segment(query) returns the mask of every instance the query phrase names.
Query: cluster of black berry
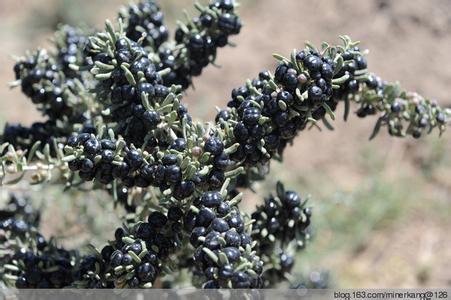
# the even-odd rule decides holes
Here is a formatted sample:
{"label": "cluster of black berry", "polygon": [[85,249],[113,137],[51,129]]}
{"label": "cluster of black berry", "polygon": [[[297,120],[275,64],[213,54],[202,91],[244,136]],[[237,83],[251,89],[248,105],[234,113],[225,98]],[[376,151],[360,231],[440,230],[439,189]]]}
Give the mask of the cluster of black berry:
{"label": "cluster of black berry", "polygon": [[143,0],[136,4],[132,4],[129,6],[126,14],[119,15],[127,22],[126,27],[126,33],[127,37],[136,42],[140,39],[143,38],[142,46],[149,46],[155,50],[169,38],[168,28],[164,24],[164,16],[158,4],[151,0]]}
{"label": "cluster of black berry", "polygon": [[152,287],[153,282],[161,271],[162,267],[161,260],[167,257],[175,251],[180,245],[180,237],[183,227],[181,220],[183,216],[183,211],[179,208],[173,205],[166,214],[159,212],[154,212],[149,215],[147,222],[139,222],[131,228],[118,228],[115,233],[115,240],[111,242],[101,250],[100,257],[92,256],[85,257],[81,264],[78,274],[83,287],[136,288],[147,288]]}
{"label": "cluster of black berry", "polygon": [[[379,78],[372,74],[370,74],[367,79],[364,83],[364,87],[371,90],[378,95],[383,95],[384,88],[386,83],[382,82]],[[378,113],[378,109],[376,108],[376,104],[370,102],[370,103],[366,102],[362,102],[356,112],[356,115],[360,118],[365,118],[363,117],[374,115]],[[344,97],[349,97],[347,96],[341,96]]]}
{"label": "cluster of black berry", "polygon": [[85,114],[86,108],[79,94],[79,85],[73,79],[66,77],[63,70],[64,66],[58,62],[58,58],[51,56],[44,50],[38,50],[35,54],[22,58],[15,64],[14,69],[17,81],[21,86],[22,92],[29,97],[39,110],[51,120],[54,121],[58,120],[67,121],[68,128],[75,123],[83,123],[86,119]]}
{"label": "cluster of black berry", "polygon": [[259,242],[255,249],[257,254],[261,257],[264,263],[267,267],[262,276],[266,286],[268,287],[280,282],[280,278],[284,278],[286,274],[290,272],[294,264],[295,260],[293,254],[297,248],[303,248],[309,236],[309,228],[311,216],[311,209],[306,207],[306,203],[296,192],[290,191],[286,191],[280,181],[277,185],[277,197],[271,196],[266,198],[264,204],[257,207],[256,211],[251,216],[254,221],[251,235],[252,239]]}
{"label": "cluster of black berry", "polygon": [[27,249],[22,248],[13,256],[13,260],[24,268],[17,271],[11,271],[10,275],[18,277],[15,284],[16,288],[38,288],[42,289],[49,288],[63,288],[72,284],[74,279],[73,274],[75,261],[73,253],[62,248],[60,248],[48,243],[42,238],[42,242],[36,245],[36,250]]}
{"label": "cluster of black berry", "polygon": [[29,224],[36,227],[39,223],[40,219],[40,213],[32,207],[28,198],[22,197],[15,194],[11,194],[8,202],[5,209],[0,210],[0,229],[9,230],[17,235],[23,235],[27,232],[29,228]]}
{"label": "cluster of black berry", "polygon": [[[129,39],[124,36],[120,36],[112,46],[100,48],[94,39],[88,46],[88,54],[92,59],[93,64],[91,72],[96,74],[96,78],[100,80],[99,87],[102,94],[99,98],[109,104],[120,107],[127,105],[138,104],[142,103],[141,93],[146,93],[150,97],[164,98],[169,92],[165,86],[161,86],[162,80],[160,75],[156,70],[155,66],[148,57],[148,52],[135,42]],[[118,114],[117,118],[125,117]],[[112,56],[109,55],[110,51],[112,51]]]}
{"label": "cluster of black berry", "polygon": [[[279,193],[277,197],[271,196],[265,200],[264,205],[257,207],[257,211],[252,214],[252,219],[254,220],[252,237],[256,240],[259,240],[259,249],[260,253],[270,254],[274,246],[274,241],[278,241],[283,245],[293,241],[297,242],[299,246],[303,247],[308,236],[308,226],[310,225],[311,211],[310,207],[305,207],[306,203],[295,191],[284,191]],[[283,188],[279,182],[278,186],[283,190]]]}
{"label": "cluster of black berry", "polygon": [[56,33],[55,37],[56,51],[56,60],[60,66],[61,71],[63,72],[66,78],[80,78],[80,73],[70,67],[71,64],[76,65],[85,65],[85,56],[84,49],[88,42],[87,34],[80,29],[66,25],[60,28]]}
{"label": "cluster of black berry", "polygon": [[27,198],[11,195],[7,207],[0,211],[0,249],[4,254],[0,259],[2,276],[0,280],[7,282],[13,281],[16,288],[60,288],[65,287],[73,282],[72,272],[75,264],[75,253],[66,250],[45,239],[37,230],[40,218],[40,212],[34,209]]}
{"label": "cluster of black berry", "polygon": [[49,56],[43,51],[39,51],[34,55],[28,57],[17,62],[14,68],[17,80],[20,80],[21,87],[24,94],[28,96],[34,104],[38,105],[39,109],[53,120],[62,118],[62,116],[71,115],[72,111],[63,98],[65,97],[63,84],[64,79],[61,73],[60,66]]}
{"label": "cluster of black berry", "polygon": [[276,70],[275,75],[275,81],[283,85],[286,90],[296,97],[296,89],[299,90],[298,94],[302,94],[307,96],[304,103],[300,105],[305,107],[313,119],[318,120],[322,119],[326,114],[326,110],[323,105],[324,102],[331,110],[335,110],[337,103],[332,97],[333,93],[332,79],[341,77],[340,74],[335,74],[336,67],[336,63],[333,58],[326,55],[321,55],[317,50],[311,49],[298,52],[295,57],[295,63],[281,63]]}
{"label": "cluster of black berry", "polygon": [[262,276],[264,281],[264,286],[269,288],[278,286],[276,285],[281,282],[281,278],[287,278],[287,274],[291,274],[295,261],[294,254],[277,249],[273,253],[268,261],[265,262],[266,269]]}
{"label": "cluster of black berry", "polygon": [[174,48],[159,49],[160,62],[159,68],[169,68],[172,70],[163,77],[165,84],[168,85],[176,84],[186,88],[191,84],[192,77],[200,75],[203,69],[213,61],[216,56],[217,48],[227,46],[229,37],[239,33],[241,28],[241,22],[235,11],[235,5],[234,0],[212,0],[208,7],[198,7],[201,12],[199,16],[187,24],[178,27],[175,33],[175,40],[177,44]]}
{"label": "cluster of black berry", "polygon": [[[118,179],[120,183],[120,189],[118,194],[118,199],[129,207],[127,208],[133,210],[133,205],[127,202],[127,189],[133,187],[147,187],[152,186],[159,187],[162,192],[170,188],[175,199],[181,200],[190,196],[193,194],[195,187],[194,180],[182,180],[182,171],[177,153],[183,153],[186,149],[186,141],[180,138],[176,139],[165,152],[156,151],[153,155],[148,154],[144,157],[142,151],[125,146],[123,149],[118,149],[118,142],[110,139],[99,139],[94,134],[82,133],[80,134],[71,136],[68,141],[68,146],[71,148],[66,147],[66,152],[71,158],[69,163],[69,167],[73,172],[77,171],[81,179],[86,181],[90,181],[95,179],[101,183],[106,184],[111,183],[114,179]],[[162,157],[158,157],[159,153],[165,153]]]}
{"label": "cluster of black berry", "polygon": [[48,121],[44,122],[37,122],[33,123],[30,127],[26,127],[20,124],[6,124],[3,132],[0,138],[0,143],[8,143],[13,144],[16,150],[30,150],[35,143],[39,141],[43,145],[47,144],[51,144],[54,138],[58,138],[64,135],[64,133],[61,129],[57,127],[55,121]]}
{"label": "cluster of black berry", "polygon": [[231,161],[229,155],[224,151],[225,149],[224,143],[219,137],[211,136],[205,141],[204,148],[204,153],[209,153],[212,167],[208,175],[204,176],[196,176],[196,185],[200,187],[204,190],[211,189],[220,189],[223,184],[225,180],[225,173],[231,166]]}
{"label": "cluster of black berry", "polygon": [[406,135],[410,135],[417,139],[421,137],[424,132],[429,133],[434,127],[438,127],[440,131],[444,130],[447,118],[445,110],[439,107],[436,101],[431,101],[426,99],[415,93],[407,93],[400,90],[399,86],[387,83],[371,73],[361,84],[361,87],[364,92],[362,96],[357,100],[360,106],[357,112],[357,116],[362,118],[371,115],[383,113],[378,122],[375,129],[376,131],[381,125],[386,125],[388,129],[388,133],[392,136],[402,137]]}
{"label": "cluster of black berry", "polygon": [[360,51],[360,47],[353,47],[355,48],[348,49],[341,54],[343,59],[345,63],[336,76],[341,77],[348,75],[348,78],[340,86],[340,88],[334,91],[334,98],[338,100],[342,100],[350,95],[357,93],[359,90],[361,81],[367,81],[371,85],[375,85],[377,81],[373,78],[366,80],[359,79],[366,74],[367,65],[367,61]]}
{"label": "cluster of black berry", "polygon": [[331,99],[332,93],[332,82],[335,64],[331,58],[321,56],[312,50],[305,50],[297,53],[295,57],[296,63],[284,61],[277,67],[274,78],[268,71],[261,72],[258,77],[247,84],[232,91],[232,98],[228,105],[233,111],[222,110],[216,117],[217,122],[232,120],[238,121],[233,126],[234,135],[240,146],[232,156],[233,160],[240,161],[245,160],[249,165],[264,164],[277,153],[281,153],[287,144],[296,135],[299,130],[303,130],[306,126],[308,118],[321,119],[326,113],[325,105],[330,108],[336,105]]}
{"label": "cluster of black berry", "polygon": [[[85,181],[91,181],[95,178],[102,183],[107,184],[113,181],[113,172],[118,172],[119,172],[120,166],[116,167],[115,171],[113,169],[115,165],[112,164],[116,155],[117,143],[109,139],[97,139],[94,134],[86,133],[79,133],[81,134],[71,136],[67,141],[67,145],[72,148],[70,152],[75,153],[74,150],[78,148],[82,148],[82,152],[72,158],[74,159],[69,162],[69,168],[73,171],[79,171],[80,178]],[[129,169],[124,172],[128,176]]]}
{"label": "cluster of black berry", "polygon": [[[125,37],[120,37],[115,43],[113,52],[114,58],[108,55],[108,49],[97,50],[98,46],[92,46],[91,53],[93,64],[91,72],[96,73],[96,78],[101,80],[98,85],[99,92],[98,97],[110,110],[108,118],[112,121],[118,123],[116,133],[121,135],[125,138],[127,142],[137,145],[142,145],[147,134],[150,130],[155,129],[161,120],[160,113],[152,108],[143,106],[143,97],[146,97],[149,104],[153,107],[157,103],[162,102],[170,94],[171,89],[163,85],[161,76],[148,56],[148,52],[136,43]],[[180,105],[179,114],[183,114],[183,106]]]}
{"label": "cluster of black berry", "polygon": [[444,127],[446,123],[446,116],[442,109],[438,107],[437,103],[434,101],[425,101],[424,99],[418,98],[418,95],[413,94],[409,96],[417,99],[413,105],[407,101],[399,98],[394,101],[390,106],[389,118],[391,121],[388,125],[389,134],[393,136],[403,136],[408,133],[417,139],[421,137],[424,132],[430,132],[435,126]]}
{"label": "cluster of black berry", "polygon": [[189,211],[185,216],[185,230],[191,233],[190,239],[191,245],[195,248],[193,260],[196,269],[194,274],[201,276],[204,288],[257,288],[262,287],[261,274],[263,265],[259,258],[252,251],[252,238],[246,231],[244,220],[241,214],[234,205],[224,199],[220,192],[204,192],[201,197],[195,200],[196,211]]}
{"label": "cluster of black berry", "polygon": [[[272,98],[270,94],[274,91],[263,86],[270,77],[269,72],[261,72],[258,79],[252,80],[252,88],[243,86],[232,91],[232,99],[228,104],[229,107],[234,108],[237,115],[238,122],[233,126],[233,133],[236,140],[240,145],[237,150],[231,156],[232,160],[239,161],[245,160],[250,165],[259,163],[263,164],[269,160],[269,152],[273,152],[277,151],[285,146],[280,135],[275,132],[269,132],[269,122],[261,122],[266,114],[262,111],[267,111],[270,105],[276,104],[273,108],[277,110],[277,99],[274,103],[266,105],[262,107],[261,103],[266,102],[270,102]],[[231,120],[233,115],[230,111],[224,110],[219,113],[216,118],[219,122]],[[254,94],[251,88],[258,89],[262,91],[261,95]],[[276,97],[292,97],[287,93],[281,93]],[[288,121],[288,114],[283,116],[286,119],[282,125],[286,125]]]}
{"label": "cluster of black berry", "polygon": [[[5,137],[15,145],[2,144],[1,149],[7,149],[0,159],[14,165],[10,173],[31,171],[38,175],[45,170],[51,175],[56,168],[66,182],[75,183],[67,167],[84,181],[95,180],[102,184],[94,186],[108,189],[127,211],[126,225],[116,230],[114,239],[98,253],[86,256],[80,262],[78,255],[60,248],[39,235],[35,225],[22,218],[4,212],[0,225],[1,251],[0,275],[20,287],[63,287],[69,285],[87,288],[151,288],[158,276],[172,271],[166,266],[177,251],[177,267],[190,269],[195,276],[194,285],[206,288],[261,288],[282,280],[293,267],[295,250],[304,246],[309,234],[311,212],[299,195],[278,185],[277,196],[269,196],[250,218],[241,213],[237,205],[242,195],[235,189],[266,175],[270,159],[279,157],[298,132],[321,120],[327,125],[326,113],[333,119],[338,100],[353,101],[361,105],[359,116],[384,112],[377,125],[388,125],[391,134],[401,136],[407,133],[419,137],[418,130],[438,128],[443,131],[451,113],[428,100],[402,91],[367,74],[365,58],[348,36],[341,36],[345,45],[331,46],[324,43],[320,51],[309,45],[303,51],[293,51],[290,58],[274,55],[280,62],[273,75],[268,71],[261,72],[257,78],[232,91],[228,108],[219,112],[214,123],[193,122],[181,100],[180,92],[191,84],[192,77],[200,75],[203,69],[215,60],[217,49],[226,45],[230,36],[239,33],[241,26],[233,0],[212,0],[207,7],[196,5],[201,15],[185,24],[179,23],[174,44],[165,43],[167,33],[159,7],[151,1],[143,0],[137,5],[132,5],[124,15],[127,24],[118,33],[107,20],[106,30],[88,38],[76,30],[63,28],[57,41],[57,53],[51,57],[44,51],[20,60],[15,67],[17,82],[43,113],[64,129],[62,141],[56,140],[54,153],[35,152],[40,164],[28,165],[23,153],[13,151],[36,141],[48,142],[46,133],[54,136],[50,122],[29,130],[16,125],[7,127]],[[0,169],[1,180],[6,174]],[[151,208],[152,213],[143,221]]]}

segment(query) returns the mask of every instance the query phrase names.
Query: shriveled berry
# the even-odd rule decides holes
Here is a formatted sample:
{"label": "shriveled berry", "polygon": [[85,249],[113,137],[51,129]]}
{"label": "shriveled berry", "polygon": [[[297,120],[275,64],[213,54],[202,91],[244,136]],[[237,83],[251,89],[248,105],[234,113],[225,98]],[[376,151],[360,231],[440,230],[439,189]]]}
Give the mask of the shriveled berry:
{"label": "shriveled berry", "polygon": [[176,184],[174,188],[173,196],[177,199],[180,200],[186,198],[190,196],[194,193],[195,187],[195,185],[193,181],[188,180],[186,181],[181,181]]}
{"label": "shriveled berry", "polygon": [[161,119],[159,113],[155,111],[145,111],[142,116],[141,118],[143,122],[145,127],[149,130],[154,128],[160,123]]}
{"label": "shriveled berry", "polygon": [[176,165],[166,166],[165,177],[165,179],[169,182],[174,183],[178,182],[180,180],[182,175],[180,167]]}
{"label": "shriveled berry", "polygon": [[246,108],[243,113],[243,122],[248,126],[254,125],[257,124],[260,118],[261,114],[260,110],[258,108],[250,107],[248,108]]}
{"label": "shriveled berry", "polygon": [[101,148],[104,150],[116,150],[116,143],[112,141],[107,139],[104,139],[100,141],[101,145]]}
{"label": "shriveled berry", "polygon": [[240,122],[241,123],[237,123],[234,128],[234,134],[237,140],[237,141],[242,142],[246,141],[249,136],[249,132],[247,128],[244,124]]}
{"label": "shriveled berry", "polygon": [[165,154],[167,155],[163,156],[162,161],[164,165],[173,165],[177,163],[177,155],[173,154]]}

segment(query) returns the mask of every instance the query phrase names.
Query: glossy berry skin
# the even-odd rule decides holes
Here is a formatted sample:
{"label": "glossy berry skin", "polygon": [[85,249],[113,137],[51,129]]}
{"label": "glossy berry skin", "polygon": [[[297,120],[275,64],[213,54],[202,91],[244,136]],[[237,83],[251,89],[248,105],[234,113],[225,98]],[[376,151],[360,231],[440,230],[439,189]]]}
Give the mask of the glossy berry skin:
{"label": "glossy berry skin", "polygon": [[285,194],[284,200],[286,204],[290,207],[298,207],[301,203],[302,202],[301,199],[297,193],[292,191],[287,191]]}
{"label": "glossy berry skin", "polygon": [[229,261],[229,262],[233,263],[238,261],[241,255],[239,250],[235,247],[227,247],[222,250],[223,252],[227,257]]}
{"label": "glossy berry skin", "polygon": [[145,111],[142,116],[141,118],[147,130],[155,128],[160,122],[161,120],[159,113],[155,111]]}
{"label": "glossy berry skin", "polygon": [[233,274],[232,279],[232,284],[233,288],[242,289],[249,288],[251,285],[249,276],[246,273],[242,272],[237,272]]}
{"label": "glossy berry skin", "polygon": [[235,247],[239,247],[241,243],[241,238],[240,234],[235,231],[229,230],[225,235],[225,239],[228,245],[231,246]]}
{"label": "glossy berry skin", "polygon": [[121,265],[123,257],[123,255],[121,251],[120,250],[116,250],[116,251],[112,253],[110,260],[110,264],[114,267]]}
{"label": "glossy berry skin", "polygon": [[244,110],[243,117],[244,124],[248,126],[257,124],[259,120],[261,115],[259,110],[256,108],[248,108]]}
{"label": "glossy berry skin", "polygon": [[144,282],[153,282],[154,278],[155,280],[156,271],[153,265],[147,262],[145,263],[140,265],[136,271],[138,278]]}
{"label": "glossy berry skin", "polygon": [[308,91],[308,97],[313,101],[319,101],[321,100],[322,92],[321,88],[320,88],[317,86],[311,86]]}
{"label": "glossy berry skin", "polygon": [[206,152],[209,152],[214,155],[218,155],[221,154],[224,148],[224,146],[222,142],[219,138],[214,137],[210,137],[205,143],[205,144],[204,148]]}
{"label": "glossy berry skin", "polygon": [[233,267],[230,265],[225,265],[219,269],[218,275],[221,280],[226,280],[231,279],[234,273]]}
{"label": "glossy berry skin", "polygon": [[196,223],[199,226],[209,226],[211,222],[215,217],[215,214],[211,209],[207,208],[201,208],[197,216]]}
{"label": "glossy berry skin", "polygon": [[196,247],[197,246],[201,243],[198,240],[199,237],[204,236],[206,235],[206,231],[207,232],[205,227],[195,227],[192,231],[190,239],[191,244]]}
{"label": "glossy berry skin", "polygon": [[219,249],[221,244],[220,243],[219,239],[220,237],[220,233],[215,231],[211,231],[206,235],[204,243],[205,247],[206,247],[211,250],[215,250]]}
{"label": "glossy berry skin", "polygon": [[229,213],[231,209],[229,204],[225,202],[221,202],[217,208],[217,212],[220,217],[224,216]]}
{"label": "glossy berry skin", "polygon": [[314,55],[309,55],[305,58],[304,62],[305,66],[312,72],[318,71],[320,70],[322,66],[321,59],[318,57]]}
{"label": "glossy berry skin", "polygon": [[201,198],[201,202],[204,206],[209,207],[216,207],[219,205],[220,205],[223,200],[222,196],[221,195],[219,192],[206,192]]}
{"label": "glossy berry skin", "polygon": [[136,150],[132,150],[128,152],[125,158],[125,162],[127,163],[131,170],[135,170],[139,168],[143,162],[143,158],[141,154]]}
{"label": "glossy berry skin", "polygon": [[229,226],[227,222],[224,220],[220,218],[217,218],[212,221],[211,226],[212,229],[221,233],[221,232],[225,232],[229,230]]}
{"label": "glossy berry skin", "polygon": [[397,113],[401,112],[402,108],[401,104],[398,102],[394,102],[391,106],[391,110],[393,113]]}
{"label": "glossy berry skin", "polygon": [[181,152],[185,150],[187,145],[186,144],[186,140],[182,138],[177,138],[170,147],[170,148],[178,151]]}

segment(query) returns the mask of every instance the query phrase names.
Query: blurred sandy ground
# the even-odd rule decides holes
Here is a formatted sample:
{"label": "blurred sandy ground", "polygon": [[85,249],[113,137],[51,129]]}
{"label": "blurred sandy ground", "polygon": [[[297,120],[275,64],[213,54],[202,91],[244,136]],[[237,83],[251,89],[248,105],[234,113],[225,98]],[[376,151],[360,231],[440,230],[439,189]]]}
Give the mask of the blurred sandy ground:
{"label": "blurred sandy ground", "polygon": [[[342,225],[346,223],[343,232],[334,227],[334,223],[323,219],[318,226],[318,235],[301,260],[300,268],[321,267],[331,269],[339,285],[346,287],[384,287],[451,286],[451,241],[448,234],[451,229],[451,164],[448,154],[451,149],[451,137],[448,132],[440,141],[434,136],[417,141],[392,139],[384,132],[373,141],[367,142],[375,119],[361,120],[353,116],[346,124],[339,117],[332,132],[315,130],[303,132],[286,154],[286,163],[282,166],[274,164],[274,171],[268,182],[273,183],[278,178],[286,179],[288,185],[313,195],[312,204],[317,208],[315,217],[322,219],[317,211],[327,210],[330,217],[339,216],[345,210],[346,220],[336,221]],[[287,54],[294,48],[301,48],[305,39],[317,44],[324,40],[335,43],[339,34],[349,34],[353,39],[362,41],[362,47],[371,49],[368,59],[370,69],[385,79],[391,81],[399,80],[405,88],[438,99],[442,105],[451,105],[450,87],[451,77],[451,0],[403,0],[393,1],[371,0],[362,1],[342,0],[297,1],[293,0],[243,0],[241,12],[244,26],[241,34],[233,39],[238,47],[222,49],[216,61],[222,68],[209,67],[200,79],[195,80],[195,90],[190,90],[185,98],[194,116],[210,119],[215,113],[214,106],[224,106],[232,88],[257,75],[260,70],[275,66],[270,53],[277,52]],[[13,79],[11,54],[20,54],[40,46],[48,46],[48,39],[54,26],[61,20],[73,24],[84,22],[100,28],[105,18],[113,18],[121,0],[66,0],[0,0],[0,7],[0,97],[0,120],[22,121],[27,124],[40,116],[18,90],[9,90],[5,83]],[[178,1],[162,1],[168,19],[182,16],[181,8],[191,9],[191,0]],[[371,194],[347,203],[340,200],[349,196],[356,197],[355,191],[370,192],[381,181],[384,192]],[[361,238],[356,233],[371,219],[373,223]],[[394,206],[382,206],[386,198],[374,199],[385,193]],[[365,205],[354,220],[354,205],[359,207]],[[383,211],[374,222],[370,213]],[[392,209],[396,210],[395,217],[385,217]],[[336,239],[343,239],[347,244],[340,243],[335,246]]]}

